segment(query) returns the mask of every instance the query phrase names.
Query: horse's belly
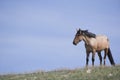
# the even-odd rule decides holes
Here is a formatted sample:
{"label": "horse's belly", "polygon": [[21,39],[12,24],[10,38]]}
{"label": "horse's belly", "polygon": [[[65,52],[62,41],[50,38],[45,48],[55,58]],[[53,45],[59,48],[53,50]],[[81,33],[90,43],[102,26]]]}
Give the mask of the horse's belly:
{"label": "horse's belly", "polygon": [[108,48],[108,44],[104,43],[102,44],[98,44],[97,46],[97,50],[100,50],[98,51],[103,50],[107,48]]}

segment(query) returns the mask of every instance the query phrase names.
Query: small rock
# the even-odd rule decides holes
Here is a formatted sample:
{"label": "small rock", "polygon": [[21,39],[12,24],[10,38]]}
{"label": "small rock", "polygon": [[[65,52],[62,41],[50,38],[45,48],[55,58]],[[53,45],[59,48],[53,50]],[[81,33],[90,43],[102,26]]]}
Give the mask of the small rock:
{"label": "small rock", "polygon": [[91,73],[91,69],[89,69],[85,72],[90,73]]}
{"label": "small rock", "polygon": [[112,73],[108,74],[108,77],[111,77],[112,75]]}

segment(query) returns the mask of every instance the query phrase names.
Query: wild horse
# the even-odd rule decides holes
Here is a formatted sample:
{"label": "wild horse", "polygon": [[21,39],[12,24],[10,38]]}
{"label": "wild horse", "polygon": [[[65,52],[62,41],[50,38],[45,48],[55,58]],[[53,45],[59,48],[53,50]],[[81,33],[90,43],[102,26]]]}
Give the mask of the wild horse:
{"label": "wild horse", "polygon": [[97,51],[100,61],[100,65],[102,65],[102,59],[101,52],[103,49],[105,53],[104,54],[104,64],[105,66],[106,59],[106,55],[107,55],[109,60],[111,64],[111,65],[115,65],[114,59],[113,59],[109,44],[109,42],[108,38],[104,35],[96,35],[93,33],[87,31],[89,30],[83,30],[79,29],[78,31],[77,29],[77,32],[73,41],[73,44],[76,45],[81,41],[83,40],[85,42],[86,54],[86,66],[88,66],[89,56],[89,55],[92,51],[92,64],[94,67],[95,54]]}

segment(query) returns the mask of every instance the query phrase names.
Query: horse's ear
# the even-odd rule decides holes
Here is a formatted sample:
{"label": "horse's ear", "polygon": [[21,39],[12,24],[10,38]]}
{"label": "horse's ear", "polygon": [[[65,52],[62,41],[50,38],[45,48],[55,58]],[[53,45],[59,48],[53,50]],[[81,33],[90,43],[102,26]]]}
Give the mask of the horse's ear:
{"label": "horse's ear", "polygon": [[79,31],[81,31],[80,27],[79,29],[76,28],[77,33]]}

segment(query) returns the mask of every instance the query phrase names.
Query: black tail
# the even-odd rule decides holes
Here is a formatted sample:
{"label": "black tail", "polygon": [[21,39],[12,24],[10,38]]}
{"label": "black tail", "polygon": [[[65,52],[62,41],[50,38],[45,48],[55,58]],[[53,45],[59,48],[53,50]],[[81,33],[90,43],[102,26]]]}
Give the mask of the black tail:
{"label": "black tail", "polygon": [[109,47],[108,49],[108,57],[111,64],[111,65],[115,66],[115,64],[111,51]]}

